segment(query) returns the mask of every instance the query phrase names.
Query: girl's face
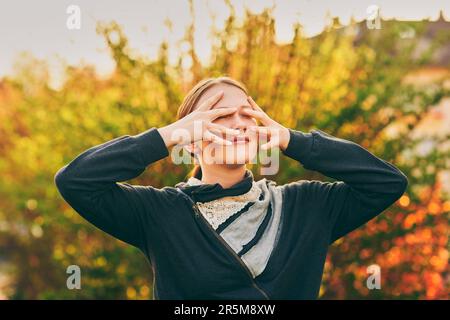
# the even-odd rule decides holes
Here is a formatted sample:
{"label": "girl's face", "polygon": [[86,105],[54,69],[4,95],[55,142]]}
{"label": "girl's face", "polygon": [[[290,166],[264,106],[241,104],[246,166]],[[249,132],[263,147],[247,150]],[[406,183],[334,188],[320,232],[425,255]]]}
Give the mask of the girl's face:
{"label": "girl's face", "polygon": [[[240,89],[234,86],[225,84],[219,84],[209,88],[200,99],[197,105],[199,105],[205,100],[222,90],[224,91],[224,96],[211,108],[213,109],[234,107],[238,108],[236,112],[216,119],[213,122],[230,128],[242,131],[238,139],[231,145],[224,145],[218,144],[208,141],[202,141],[199,146],[202,162],[208,164],[242,165],[251,161],[257,155],[258,147],[257,135],[248,130],[249,126],[257,125],[256,120],[242,112],[244,108],[252,108],[247,100],[247,95]],[[228,140],[233,140],[233,136],[220,135],[220,133],[214,132],[216,134]]]}

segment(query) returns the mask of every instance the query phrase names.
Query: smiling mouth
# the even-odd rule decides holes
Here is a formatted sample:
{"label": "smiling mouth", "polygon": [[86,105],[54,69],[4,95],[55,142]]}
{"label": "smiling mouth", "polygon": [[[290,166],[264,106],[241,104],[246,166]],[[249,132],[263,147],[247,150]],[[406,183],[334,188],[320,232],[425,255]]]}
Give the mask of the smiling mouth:
{"label": "smiling mouth", "polygon": [[244,144],[250,142],[249,137],[245,136],[235,136],[237,137],[233,137],[228,141],[230,141],[234,144]]}

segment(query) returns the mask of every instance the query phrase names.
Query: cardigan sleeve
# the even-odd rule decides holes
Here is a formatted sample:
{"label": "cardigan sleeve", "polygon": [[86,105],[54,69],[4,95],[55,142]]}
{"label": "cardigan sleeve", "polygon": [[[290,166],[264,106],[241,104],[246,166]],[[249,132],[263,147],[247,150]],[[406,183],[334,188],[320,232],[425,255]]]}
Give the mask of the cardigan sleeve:
{"label": "cardigan sleeve", "polygon": [[125,242],[142,249],[144,244],[144,234],[149,219],[148,215],[156,214],[157,209],[150,207],[152,200],[159,196],[160,190],[149,186],[137,186],[119,182],[137,177],[145,170],[147,166],[167,156],[168,150],[161,136],[156,128],[152,128],[135,136],[125,135],[93,147],[80,154],[56,173],[54,179],[56,185],[60,193],[67,203],[84,218],[103,231]]}
{"label": "cardigan sleeve", "polygon": [[298,161],[307,169],[317,171],[336,180],[335,182],[323,182],[315,181],[309,185],[314,189],[315,201],[321,202],[321,208],[324,208],[330,232],[330,244],[375,217],[395,202],[406,190],[408,183],[407,177],[395,166],[379,158],[361,146],[353,142],[332,136],[320,130],[316,129],[307,133],[290,129],[290,140],[288,146],[282,153]]}

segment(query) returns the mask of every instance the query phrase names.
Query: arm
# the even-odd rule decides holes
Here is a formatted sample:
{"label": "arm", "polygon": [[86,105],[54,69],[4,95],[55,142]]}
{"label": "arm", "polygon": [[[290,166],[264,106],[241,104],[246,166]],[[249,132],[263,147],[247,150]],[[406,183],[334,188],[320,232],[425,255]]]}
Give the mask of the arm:
{"label": "arm", "polygon": [[158,130],[153,128],[134,136],[122,136],[84,151],[68,164],[60,169],[55,176],[55,184],[63,197],[80,215],[100,229],[121,240],[140,248],[144,246],[144,239],[145,229],[153,212],[157,212],[156,208],[149,207],[152,203],[151,199],[157,198],[161,190],[148,186],[135,186],[125,183],[119,183],[139,176],[148,165],[161,159],[168,155],[168,150]]}
{"label": "arm", "polygon": [[309,133],[289,129],[290,137],[287,148],[283,150],[284,154],[302,163],[304,168],[317,171],[338,181],[332,183],[328,182],[315,183],[317,199],[323,203],[331,229],[330,244],[341,237],[375,217],[396,201],[404,192],[408,183],[407,177],[393,165],[377,157],[356,143],[331,136],[320,130],[313,130]]}
{"label": "arm", "polygon": [[[153,128],[134,136],[126,135],[88,149],[58,171],[55,176],[55,184],[63,197],[80,215],[99,228],[117,238],[145,250],[144,236],[152,228],[157,228],[159,204],[164,200],[168,200],[166,191],[148,186],[133,186],[129,184],[120,182],[134,178],[140,175],[148,165],[169,155],[168,148],[176,144],[187,144],[202,140],[207,140],[223,144],[231,143],[212,133],[213,130],[229,134],[240,134],[238,131],[213,123],[214,119],[235,112],[235,108],[210,109],[224,96],[222,91],[205,100],[198,108],[185,117],[165,127],[157,129]],[[200,130],[195,127],[197,122],[201,123]]]}

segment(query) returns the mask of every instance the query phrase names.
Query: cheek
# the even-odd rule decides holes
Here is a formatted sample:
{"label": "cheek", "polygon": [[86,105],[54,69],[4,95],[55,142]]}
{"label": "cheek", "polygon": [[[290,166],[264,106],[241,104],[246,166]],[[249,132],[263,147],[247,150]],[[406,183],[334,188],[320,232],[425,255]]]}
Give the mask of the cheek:
{"label": "cheek", "polygon": [[247,118],[246,124],[249,126],[253,126],[257,125],[257,121],[253,118],[249,118],[248,120]]}

